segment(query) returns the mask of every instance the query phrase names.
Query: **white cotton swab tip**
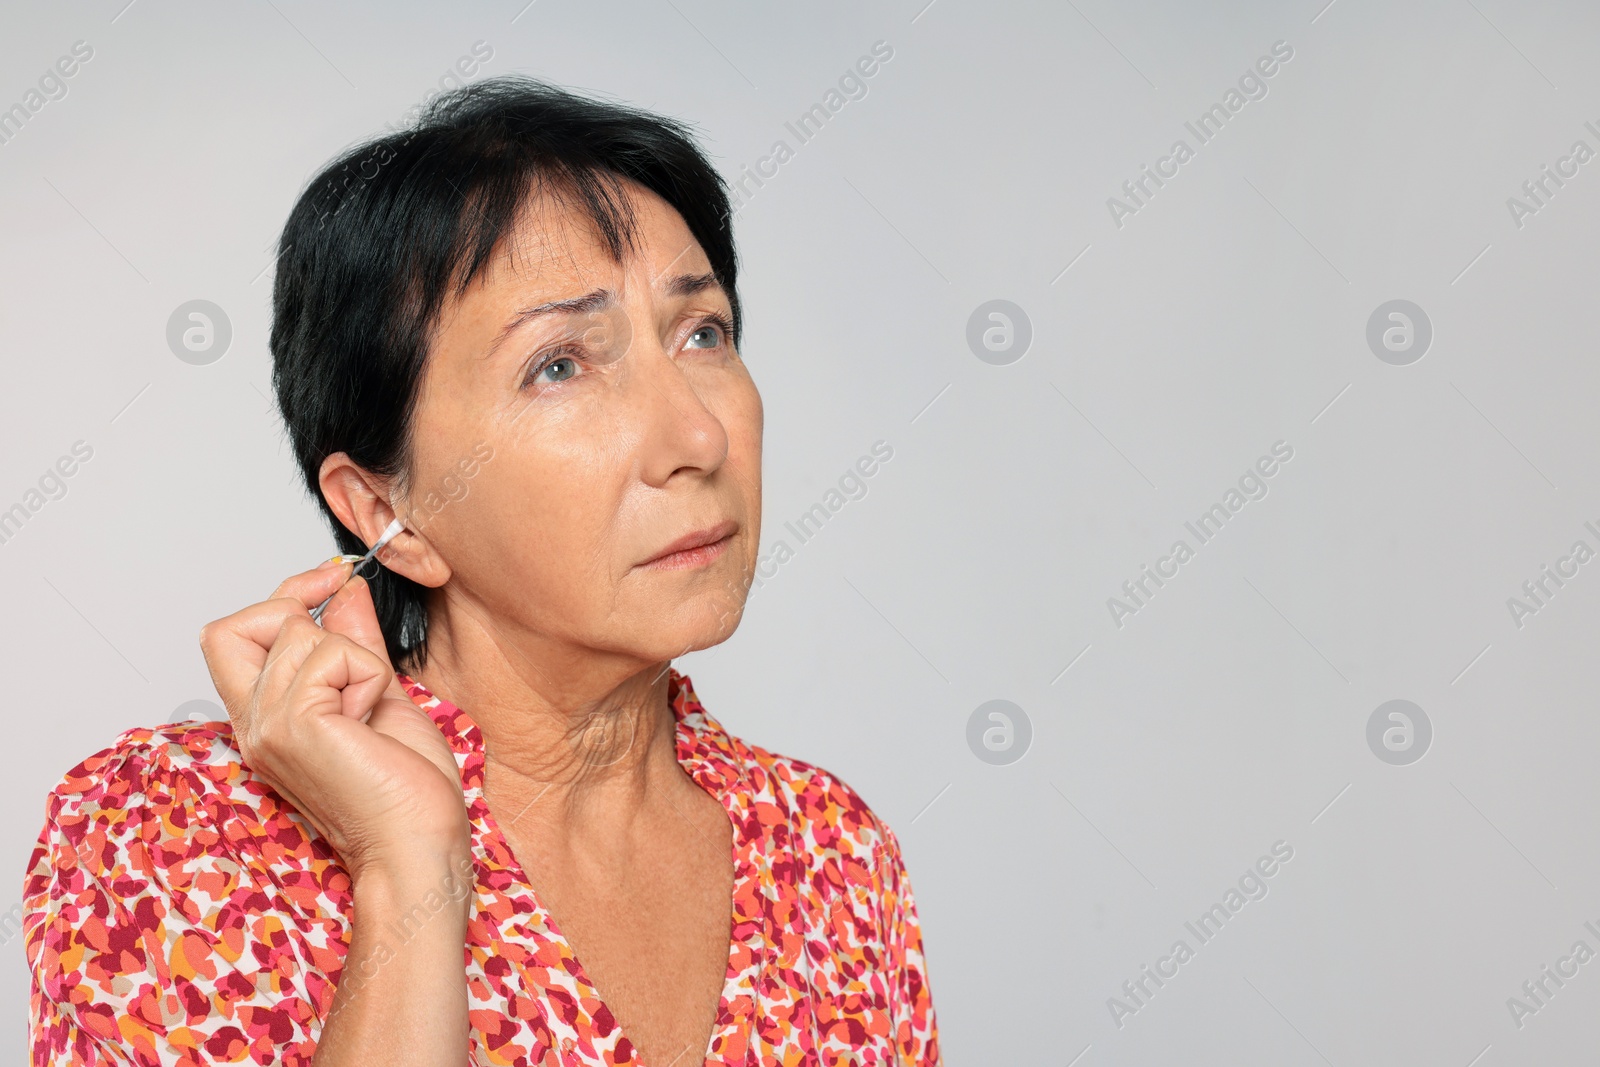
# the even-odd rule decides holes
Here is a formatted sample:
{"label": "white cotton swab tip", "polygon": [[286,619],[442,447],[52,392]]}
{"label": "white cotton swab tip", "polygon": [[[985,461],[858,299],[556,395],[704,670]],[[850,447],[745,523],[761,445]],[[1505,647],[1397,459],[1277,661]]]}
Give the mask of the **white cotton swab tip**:
{"label": "white cotton swab tip", "polygon": [[385,529],[378,540],[370,549],[369,556],[374,554],[402,531],[405,527],[397,516]]}

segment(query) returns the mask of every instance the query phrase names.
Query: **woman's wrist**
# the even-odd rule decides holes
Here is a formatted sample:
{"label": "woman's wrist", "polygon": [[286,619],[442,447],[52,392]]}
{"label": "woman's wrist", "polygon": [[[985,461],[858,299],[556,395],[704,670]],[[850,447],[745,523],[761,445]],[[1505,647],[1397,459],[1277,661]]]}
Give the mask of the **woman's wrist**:
{"label": "woman's wrist", "polygon": [[381,1062],[405,1062],[429,1067],[458,1064],[469,1032],[463,951],[474,880],[474,865],[470,850],[463,848],[420,853],[405,861],[368,862],[353,873],[352,938],[334,1002],[319,1039],[316,1067],[343,1067]]}
{"label": "woman's wrist", "polygon": [[357,906],[383,912],[408,912],[420,904],[432,912],[444,911],[447,904],[464,909],[474,890],[475,866],[470,846],[464,843],[457,848],[423,850],[402,854],[371,856],[350,870],[353,897]]}

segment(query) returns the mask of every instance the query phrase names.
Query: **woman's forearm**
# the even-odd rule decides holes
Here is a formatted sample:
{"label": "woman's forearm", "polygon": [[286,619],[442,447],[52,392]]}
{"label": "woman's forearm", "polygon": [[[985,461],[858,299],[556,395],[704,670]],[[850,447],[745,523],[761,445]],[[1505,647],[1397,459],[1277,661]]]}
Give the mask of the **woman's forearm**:
{"label": "woman's forearm", "polygon": [[367,869],[354,881],[353,935],[333,1004],[323,1026],[313,1062],[315,1067],[363,1067],[375,1063],[404,1063],[424,1067],[461,1067],[467,1060],[469,1033],[464,947],[473,880],[470,856],[443,863],[436,861],[402,865],[403,870]]}

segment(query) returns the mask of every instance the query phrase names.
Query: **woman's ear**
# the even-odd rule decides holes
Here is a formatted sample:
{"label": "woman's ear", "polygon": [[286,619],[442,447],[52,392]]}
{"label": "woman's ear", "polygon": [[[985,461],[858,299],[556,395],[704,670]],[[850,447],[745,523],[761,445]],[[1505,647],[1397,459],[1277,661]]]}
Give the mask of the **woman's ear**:
{"label": "woman's ear", "polygon": [[[377,552],[378,559],[386,568],[427,587],[440,587],[450,578],[450,568],[423,534],[407,524],[407,515],[397,513],[390,503],[391,483],[359,466],[343,451],[330,454],[324,461],[319,472],[319,487],[330,508],[341,523],[369,547],[377,542],[390,522],[398,516],[406,527]],[[402,508],[405,501],[396,501]]]}
{"label": "woman's ear", "polygon": [[435,588],[443,586],[450,579],[451,569],[425,535],[406,527],[377,552],[377,559],[388,569],[426,587]]}

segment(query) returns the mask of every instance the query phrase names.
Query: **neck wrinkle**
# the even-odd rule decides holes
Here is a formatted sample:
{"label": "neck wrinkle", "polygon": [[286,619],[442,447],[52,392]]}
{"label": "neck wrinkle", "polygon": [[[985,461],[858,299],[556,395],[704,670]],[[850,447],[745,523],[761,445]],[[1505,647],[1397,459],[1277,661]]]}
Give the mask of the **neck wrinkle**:
{"label": "neck wrinkle", "polygon": [[671,672],[657,665],[628,679],[602,696],[563,710],[525,687],[518,702],[474,696],[470,704],[457,699],[452,676],[430,659],[429,669],[409,676],[435,696],[461,710],[476,725],[480,740],[483,796],[506,831],[512,827],[562,838],[597,834],[612,838],[639,822],[648,809],[666,801],[675,805],[673,790],[692,784],[677,758],[678,721],[670,702]]}

